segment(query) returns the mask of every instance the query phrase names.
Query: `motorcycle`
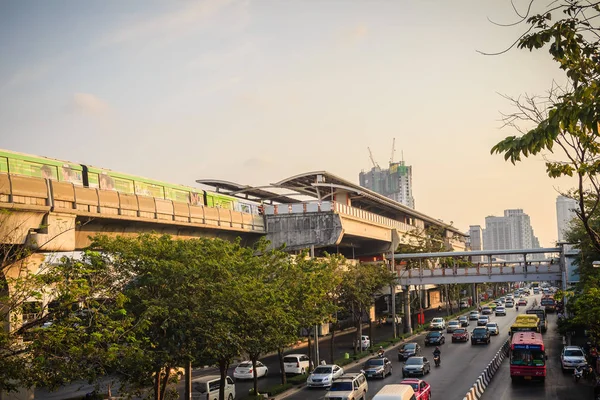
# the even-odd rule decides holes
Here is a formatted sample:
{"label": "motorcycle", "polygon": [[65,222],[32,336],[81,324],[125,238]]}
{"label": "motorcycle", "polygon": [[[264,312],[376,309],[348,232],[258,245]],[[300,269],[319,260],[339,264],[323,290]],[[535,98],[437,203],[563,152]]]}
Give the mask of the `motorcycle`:
{"label": "motorcycle", "polygon": [[377,353],[377,354],[379,358],[383,358],[385,354],[385,351],[383,350],[379,350]]}
{"label": "motorcycle", "polygon": [[434,362],[436,367],[439,367],[441,362],[440,355],[434,355]]}
{"label": "motorcycle", "polygon": [[584,372],[584,368],[579,366],[577,368],[576,366],[573,372],[573,376],[576,383],[582,378]]}
{"label": "motorcycle", "polygon": [[519,308],[518,304],[517,306],[516,304],[515,308],[518,313]]}

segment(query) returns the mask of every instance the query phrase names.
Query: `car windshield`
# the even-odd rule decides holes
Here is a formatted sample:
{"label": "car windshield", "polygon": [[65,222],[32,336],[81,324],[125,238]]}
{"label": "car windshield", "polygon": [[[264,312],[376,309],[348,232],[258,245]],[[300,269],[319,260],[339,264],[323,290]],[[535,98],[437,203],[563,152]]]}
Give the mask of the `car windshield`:
{"label": "car windshield", "polygon": [[252,363],[250,362],[243,362],[239,364],[239,367],[245,368],[252,367]]}
{"label": "car windshield", "polygon": [[422,365],[422,362],[420,358],[409,358],[406,363],[408,365]]}
{"label": "car windshield", "polygon": [[321,367],[317,367],[313,372],[315,374],[330,374],[332,371],[332,367],[328,367],[320,366]]}
{"label": "car windshield", "polygon": [[283,361],[285,362],[283,363],[297,363],[298,361],[299,360],[295,357],[284,357]]}
{"label": "car windshield", "polygon": [[408,343],[410,344],[406,344],[403,346],[403,350],[411,351],[416,349],[416,344],[412,343]]}
{"label": "car windshield", "polygon": [[443,318],[435,318],[431,321],[436,322],[442,322],[443,320]]}
{"label": "car windshield", "polygon": [[565,350],[565,356],[570,357],[582,357],[584,356],[582,352],[582,351],[574,349],[575,350]]}
{"label": "car windshield", "polygon": [[340,381],[334,381],[331,386],[330,391],[352,391],[352,382],[346,381],[338,382]]}
{"label": "car windshield", "polygon": [[458,329],[453,332],[456,334],[462,334],[466,332],[466,330],[464,329]]}
{"label": "car windshield", "polygon": [[413,389],[413,391],[417,392],[419,389],[419,383],[417,382],[401,382],[401,384],[403,384],[410,385]]}
{"label": "car windshield", "polygon": [[437,337],[441,336],[441,333],[439,332],[430,332],[426,335],[429,337]]}
{"label": "car windshield", "polygon": [[380,366],[384,364],[384,360],[382,359],[371,359],[367,361],[366,366]]}
{"label": "car windshield", "polygon": [[462,316],[458,319],[461,320],[465,320],[468,318],[466,316]]}
{"label": "car windshield", "polygon": [[478,328],[474,329],[473,334],[484,334],[486,333],[486,329],[484,328],[476,329]]}
{"label": "car windshield", "polygon": [[493,328],[493,329],[497,328],[497,325],[494,323],[490,323],[486,325],[489,328]]}
{"label": "car windshield", "polygon": [[459,322],[457,321],[451,321],[450,323],[449,321],[449,325],[454,325],[452,326],[459,325]]}

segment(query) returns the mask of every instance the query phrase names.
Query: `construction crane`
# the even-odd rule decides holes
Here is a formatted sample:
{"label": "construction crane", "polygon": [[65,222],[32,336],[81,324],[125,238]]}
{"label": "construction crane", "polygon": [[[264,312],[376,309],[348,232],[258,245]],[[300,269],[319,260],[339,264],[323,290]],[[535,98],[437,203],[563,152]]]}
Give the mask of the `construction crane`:
{"label": "construction crane", "polygon": [[374,159],[370,148],[368,146],[369,156],[371,161],[375,169],[376,168],[380,168],[380,166],[376,163]]}
{"label": "construction crane", "polygon": [[393,141],[391,155],[389,162],[389,164],[392,164],[394,161],[395,145],[395,138],[393,138]]}

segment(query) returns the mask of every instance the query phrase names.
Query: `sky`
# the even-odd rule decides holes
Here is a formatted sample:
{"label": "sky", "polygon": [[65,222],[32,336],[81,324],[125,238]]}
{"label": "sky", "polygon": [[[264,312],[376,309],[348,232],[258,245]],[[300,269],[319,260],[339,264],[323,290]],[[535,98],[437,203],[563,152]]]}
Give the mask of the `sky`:
{"label": "sky", "polygon": [[[371,169],[367,146],[381,166],[389,162],[394,137],[397,162],[402,157],[413,169],[413,191],[417,210],[467,231],[469,225],[484,224],[486,215],[502,215],[504,209],[522,208],[531,217],[532,225],[543,246],[553,246],[557,236],[555,200],[559,192],[573,187],[575,181],[550,179],[546,176],[543,156],[529,158],[515,166],[489,151],[495,143],[517,132],[502,125],[500,112],[511,112],[511,105],[499,95],[543,94],[554,81],[563,82],[565,77],[545,51],[531,52],[514,48],[497,56],[483,55],[508,49],[526,26],[501,27],[518,19],[509,0],[410,1],[406,0],[292,0],[120,1],[10,0],[0,2],[0,148],[87,164],[194,187],[196,178],[213,178],[254,185],[269,184],[303,172],[325,170],[357,183],[359,171]],[[515,0],[516,7],[524,11],[528,2]]]}

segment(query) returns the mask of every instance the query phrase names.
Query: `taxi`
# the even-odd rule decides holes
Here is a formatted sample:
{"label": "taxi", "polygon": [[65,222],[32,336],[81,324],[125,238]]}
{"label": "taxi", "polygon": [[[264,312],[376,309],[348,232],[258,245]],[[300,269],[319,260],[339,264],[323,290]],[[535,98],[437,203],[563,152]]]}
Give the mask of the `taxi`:
{"label": "taxi", "polygon": [[403,379],[400,384],[410,385],[412,387],[415,394],[415,400],[431,400],[431,387],[428,383],[423,380],[419,379]]}

